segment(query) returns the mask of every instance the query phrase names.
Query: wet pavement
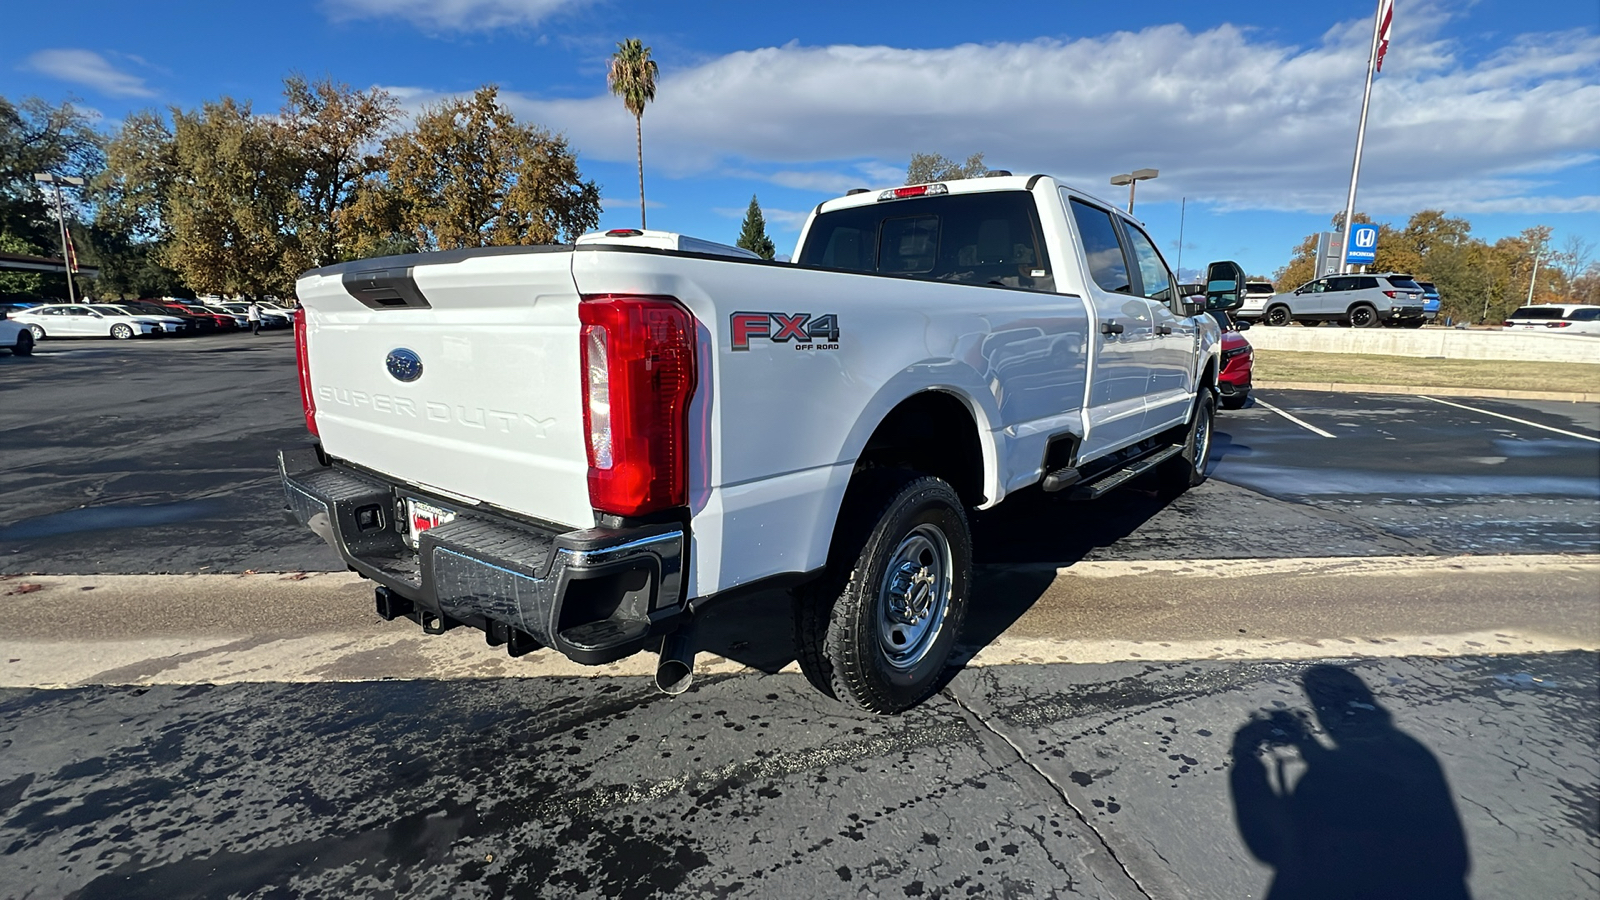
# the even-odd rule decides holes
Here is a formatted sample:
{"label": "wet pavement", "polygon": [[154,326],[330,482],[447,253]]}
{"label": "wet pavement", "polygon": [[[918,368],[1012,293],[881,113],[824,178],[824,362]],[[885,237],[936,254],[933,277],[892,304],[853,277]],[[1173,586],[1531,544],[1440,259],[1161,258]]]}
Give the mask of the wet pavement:
{"label": "wet pavement", "polygon": [[[1366,896],[1461,896],[1415,890],[1418,872],[1481,897],[1586,897],[1598,889],[1595,653],[1490,658],[1150,663],[992,667],[963,671],[942,695],[899,718],[862,717],[817,696],[798,675],[717,676],[677,700],[658,694],[643,677],[301,685],[170,686],[0,692],[0,893],[11,897],[685,896],[750,897],[1261,897],[1274,877],[1292,881],[1353,860],[1301,852],[1402,835],[1412,866],[1355,866]],[[1354,693],[1315,692],[1330,671],[1355,682]],[[1241,831],[1266,827],[1280,847],[1247,844]]]}
{"label": "wet pavement", "polygon": [[[965,668],[928,704],[895,719],[860,716],[811,692],[780,650],[729,632],[725,649],[754,668],[713,672],[676,700],[657,694],[645,676],[517,677],[414,678],[348,683],[255,682],[0,689],[0,897],[693,896],[748,897],[1254,897],[1312,897],[1336,887],[1346,896],[1594,897],[1600,888],[1600,655],[1589,651],[1344,658],[1332,639],[1323,658],[1199,659],[988,665]],[[1092,589],[1068,616],[1027,615],[1052,597],[1054,567],[1139,561],[1600,552],[1600,443],[1600,406],[1458,399],[1472,410],[1406,397],[1264,391],[1264,399],[1330,438],[1261,406],[1219,415],[1212,480],[1169,505],[1138,489],[1080,506],[1028,491],[977,518],[978,584],[994,594],[979,645],[1030,622],[1042,640],[1096,609]],[[281,523],[272,454],[304,440],[288,334],[162,342],[45,344],[31,361],[0,356],[0,574],[342,570],[322,542]],[[1338,574],[1280,583],[1264,604],[1235,604],[1227,614],[1267,617],[1292,604],[1322,608],[1336,625],[1342,608],[1427,609],[1429,634],[1451,631],[1450,579],[1478,579],[1467,571],[1360,590]],[[14,621],[49,598],[0,579],[0,603]],[[753,636],[782,637],[782,603],[741,626]],[[1156,596],[1147,602],[1176,624],[1202,612]],[[1493,610],[1493,585],[1472,581],[1473,610]],[[1538,583],[1521,580],[1503,602],[1516,606]],[[1285,613],[1264,631],[1304,631]]]}

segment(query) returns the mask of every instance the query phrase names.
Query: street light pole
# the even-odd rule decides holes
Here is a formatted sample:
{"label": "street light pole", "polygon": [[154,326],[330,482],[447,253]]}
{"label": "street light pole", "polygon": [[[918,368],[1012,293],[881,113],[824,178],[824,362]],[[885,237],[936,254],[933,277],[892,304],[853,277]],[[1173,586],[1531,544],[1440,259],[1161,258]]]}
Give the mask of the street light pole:
{"label": "street light pole", "polygon": [[1131,216],[1134,204],[1136,182],[1143,180],[1149,180],[1158,177],[1159,170],[1148,168],[1134,170],[1130,173],[1115,175],[1110,179],[1110,183],[1115,186],[1126,184],[1129,188],[1129,197],[1127,211]]}
{"label": "street light pole", "polygon": [[81,187],[85,184],[84,179],[68,176],[58,176],[48,173],[35,173],[34,178],[37,183],[50,184],[54,191],[54,203],[60,231],[63,266],[66,278],[70,303],[76,303],[75,287],[72,276],[75,265],[75,254],[71,251],[70,237],[65,220],[60,184],[64,182],[70,185]]}

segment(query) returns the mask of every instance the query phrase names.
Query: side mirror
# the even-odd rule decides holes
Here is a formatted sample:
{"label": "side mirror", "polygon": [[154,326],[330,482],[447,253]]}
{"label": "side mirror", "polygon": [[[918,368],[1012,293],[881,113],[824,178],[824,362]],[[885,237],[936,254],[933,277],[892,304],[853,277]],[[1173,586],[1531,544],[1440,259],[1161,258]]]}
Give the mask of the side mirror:
{"label": "side mirror", "polygon": [[1252,327],[1250,321],[1239,320],[1235,320],[1234,324],[1236,330],[1241,332],[1249,330]]}
{"label": "side mirror", "polygon": [[1206,310],[1229,310],[1236,309],[1243,305],[1242,287],[1245,280],[1245,272],[1235,261],[1221,261],[1208,264],[1206,275]]}

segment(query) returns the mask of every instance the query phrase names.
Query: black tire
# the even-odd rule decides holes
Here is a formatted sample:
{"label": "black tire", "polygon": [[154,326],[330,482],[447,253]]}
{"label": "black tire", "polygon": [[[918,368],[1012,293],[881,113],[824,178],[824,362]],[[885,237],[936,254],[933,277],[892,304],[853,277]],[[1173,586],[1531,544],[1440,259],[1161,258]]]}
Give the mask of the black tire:
{"label": "black tire", "polygon": [[1365,303],[1352,306],[1349,311],[1349,321],[1352,327],[1363,328],[1381,327],[1382,323],[1374,307]]}
{"label": "black tire", "polygon": [[110,334],[111,337],[118,340],[126,340],[131,339],[134,335],[134,330],[126,324],[119,323],[111,327]]}
{"label": "black tire", "polygon": [[24,357],[32,356],[35,342],[33,336],[30,330],[25,329],[17,335],[16,341],[12,348],[13,356]]}
{"label": "black tire", "polygon": [[36,342],[44,340],[46,336],[46,333],[42,326],[35,324],[29,324],[28,329]]}
{"label": "black tire", "polygon": [[896,714],[928,698],[939,686],[965,619],[971,575],[971,537],[964,506],[947,481],[899,469],[863,472],[842,509],[828,576],[797,594],[796,627],[797,657],[808,680],[826,694],[873,713]]}
{"label": "black tire", "polygon": [[1203,483],[1206,478],[1206,465],[1211,443],[1213,421],[1216,407],[1216,401],[1213,393],[1208,387],[1203,387],[1197,400],[1195,410],[1186,433],[1182,453],[1165,464],[1162,474],[1162,493],[1169,498],[1175,497],[1192,487]]}
{"label": "black tire", "polygon": [[1288,307],[1280,304],[1267,309],[1262,320],[1263,324],[1274,327],[1287,326],[1292,321],[1291,313]]}

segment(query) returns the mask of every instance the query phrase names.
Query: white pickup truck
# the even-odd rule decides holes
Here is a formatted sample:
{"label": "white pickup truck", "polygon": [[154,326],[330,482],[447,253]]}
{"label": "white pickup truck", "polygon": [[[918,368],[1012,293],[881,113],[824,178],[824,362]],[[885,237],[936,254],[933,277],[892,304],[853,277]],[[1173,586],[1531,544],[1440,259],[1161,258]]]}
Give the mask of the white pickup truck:
{"label": "white pickup truck", "polygon": [[[796,658],[818,689],[872,711],[897,712],[928,696],[946,665],[970,600],[971,543],[966,510],[987,508],[1032,485],[1090,500],[1148,471],[1176,492],[1204,479],[1218,365],[1219,330],[1199,297],[1180,297],[1171,271],[1138,221],[1047,176],[1007,176],[852,193],[819,205],[804,225],[794,263],[761,261],[737,249],[658,232],[614,231],[565,245],[471,249],[356,261],[307,272],[299,281],[298,360],[306,422],[316,445],[279,454],[291,514],[330,542],[352,569],[376,582],[379,614],[416,620],[429,632],[470,624],[514,655],[547,646],[582,664],[602,664],[647,648],[660,650],[657,684],[676,693],[692,678],[694,616],[712,601],[780,587],[796,595]],[[1236,302],[1243,271],[1214,263],[1207,299],[1217,308]]]}

